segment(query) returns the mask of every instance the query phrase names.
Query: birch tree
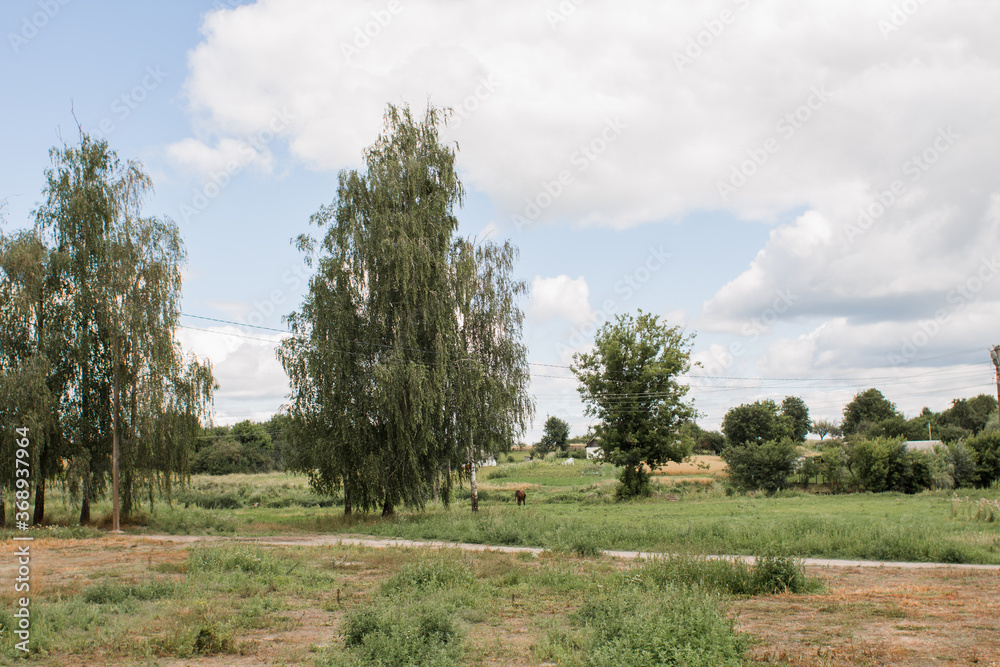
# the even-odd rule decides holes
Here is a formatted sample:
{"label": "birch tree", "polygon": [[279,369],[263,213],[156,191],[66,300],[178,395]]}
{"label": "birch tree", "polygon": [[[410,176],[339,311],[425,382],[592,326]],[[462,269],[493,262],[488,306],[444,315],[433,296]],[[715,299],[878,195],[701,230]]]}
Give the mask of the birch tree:
{"label": "birch tree", "polygon": [[290,411],[294,423],[296,450],[288,455],[293,468],[309,473],[312,486],[324,492],[344,489],[345,511],[380,509],[388,517],[400,503],[420,509],[432,494],[440,473],[510,439],[510,433],[524,426],[503,402],[516,393],[519,405],[525,405],[526,369],[523,348],[519,348],[520,316],[514,297],[524,289],[509,278],[513,249],[477,251],[453,238],[458,226],[455,209],[461,205],[465,191],[455,171],[455,150],[440,143],[438,129],[446,113],[431,106],[422,120],[414,119],[409,109],[388,106],[385,131],[365,153],[366,172],[346,171],[339,175],[336,200],[312,216],[311,222],[326,232],[321,239],[299,236],[298,246],[317,267],[300,310],[287,317],[294,335],[284,341],[278,353],[292,384]]}
{"label": "birch tree", "polygon": [[175,432],[167,438],[162,429],[177,423],[175,410],[183,403],[183,412],[196,405],[204,416],[215,386],[209,365],[184,366],[184,358],[174,335],[180,313],[181,269],[185,256],[178,229],[172,220],[141,216],[142,204],[153,184],[137,161],[121,161],[105,141],[96,141],[82,133],[79,145],[52,149],[52,166],[46,173],[45,199],[36,212],[36,232],[58,257],[59,279],[65,287],[72,329],[68,345],[56,356],[74,369],[68,397],[73,423],[67,426],[75,442],[74,470],[79,471],[82,491],[81,522],[89,521],[91,495],[102,493],[111,477],[114,529],[123,510],[126,517],[135,507],[137,490],[144,489],[152,503],[154,487],[169,483],[169,476],[185,474],[186,456],[175,448],[187,448]]}

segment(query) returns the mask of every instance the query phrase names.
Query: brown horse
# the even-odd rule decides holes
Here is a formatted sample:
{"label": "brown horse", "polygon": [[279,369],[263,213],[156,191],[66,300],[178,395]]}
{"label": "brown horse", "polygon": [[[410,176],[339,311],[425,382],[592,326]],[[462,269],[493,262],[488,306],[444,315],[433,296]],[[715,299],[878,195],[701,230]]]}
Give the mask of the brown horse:
{"label": "brown horse", "polygon": [[514,495],[517,505],[520,506],[523,504],[526,504],[526,493],[522,490],[518,489],[520,490],[516,490]]}

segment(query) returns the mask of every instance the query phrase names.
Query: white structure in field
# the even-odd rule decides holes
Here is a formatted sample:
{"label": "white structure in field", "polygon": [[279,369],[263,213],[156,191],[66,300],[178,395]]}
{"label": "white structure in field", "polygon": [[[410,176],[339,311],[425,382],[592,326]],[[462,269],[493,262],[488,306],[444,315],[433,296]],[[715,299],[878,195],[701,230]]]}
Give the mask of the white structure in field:
{"label": "white structure in field", "polygon": [[590,439],[585,448],[586,452],[586,458],[588,459],[601,458],[601,447],[598,443],[596,437]]}

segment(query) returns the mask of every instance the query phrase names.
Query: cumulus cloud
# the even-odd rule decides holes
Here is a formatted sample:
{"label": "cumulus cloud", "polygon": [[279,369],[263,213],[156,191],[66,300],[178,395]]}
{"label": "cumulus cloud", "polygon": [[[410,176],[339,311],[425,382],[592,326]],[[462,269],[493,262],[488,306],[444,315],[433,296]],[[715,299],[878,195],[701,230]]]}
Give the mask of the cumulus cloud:
{"label": "cumulus cloud", "polygon": [[[324,0],[261,0],[255,4],[208,14],[203,29],[205,39],[191,54],[187,92],[201,131],[238,137],[264,128],[274,109],[286,108],[293,117],[286,132],[293,155],[318,168],[351,166],[379,131],[386,102],[408,102],[419,110],[427,100],[457,110],[452,137],[461,145],[461,163],[472,185],[489,195],[507,216],[537,211],[539,219],[568,219],[622,227],[702,208],[727,208],[749,217],[765,217],[801,205],[834,210],[846,194],[866,196],[887,185],[902,162],[947,125],[967,137],[964,163],[991,163],[1000,135],[986,126],[1000,94],[996,60],[1000,46],[987,28],[1000,16],[1000,6],[972,2],[965,11],[926,3],[898,29],[887,34],[878,22],[890,19],[891,8],[864,2],[787,4],[774,1],[705,5],[638,0],[614,7],[591,3],[565,15],[527,0],[499,3],[417,0],[398,4],[395,13],[376,3],[329,3]],[[725,9],[731,19],[716,36],[707,28]],[[963,187],[962,174],[952,168],[950,178],[953,187]],[[725,183],[736,192],[719,192]]]}
{"label": "cumulus cloud", "polygon": [[535,277],[532,283],[529,309],[527,315],[536,324],[555,318],[563,318],[576,325],[592,321],[595,316],[589,302],[589,288],[583,275],[573,280],[567,274],[551,278]]}

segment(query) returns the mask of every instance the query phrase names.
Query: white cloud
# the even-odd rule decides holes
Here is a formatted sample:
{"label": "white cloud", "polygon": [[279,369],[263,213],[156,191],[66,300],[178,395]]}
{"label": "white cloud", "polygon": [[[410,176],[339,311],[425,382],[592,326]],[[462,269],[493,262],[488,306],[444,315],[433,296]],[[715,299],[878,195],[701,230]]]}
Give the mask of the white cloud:
{"label": "white cloud", "polygon": [[[377,136],[386,102],[409,102],[419,111],[427,100],[459,110],[457,127],[449,135],[461,144],[461,163],[471,184],[489,195],[505,214],[522,213],[530,200],[540,205],[542,219],[566,218],[621,227],[701,208],[728,208],[746,216],[767,217],[794,206],[834,207],[846,191],[867,192],[887,185],[902,162],[941,127],[951,125],[967,139],[965,165],[994,163],[1000,135],[987,126],[1000,98],[999,44],[988,29],[1000,15],[1000,6],[979,1],[962,9],[928,3],[887,39],[878,26],[891,9],[867,2],[813,2],[792,6],[775,1],[719,4],[735,17],[719,36],[707,40],[701,34],[717,12],[703,5],[639,0],[616,6],[583,5],[553,27],[541,5],[524,0],[501,3],[456,3],[443,0],[412,0],[381,27],[371,23],[380,3],[330,3],[323,0],[262,0],[256,4],[209,14],[204,24],[205,41],[191,53],[187,90],[201,130],[239,137],[262,128],[274,108],[288,108],[295,118],[287,132],[293,155],[316,167],[337,168],[358,163],[361,149]],[[767,145],[775,149],[739,191],[722,201],[718,186]],[[692,62],[679,67],[677,61],[696,38],[711,42]],[[951,169],[951,187],[968,189],[967,173]],[[368,45],[357,34],[369,28]],[[552,202],[544,196],[561,188]]]}
{"label": "white cloud", "polygon": [[217,409],[213,419],[216,423],[227,424],[249,419],[260,421],[269,419],[284,402],[289,391],[288,379],[275,354],[276,347],[282,336],[255,332],[251,334],[237,327],[223,326],[200,330],[183,328],[177,334],[185,353],[195,353],[201,359],[211,361],[215,377],[220,386],[216,394]]}
{"label": "white cloud", "polygon": [[576,325],[592,321],[596,317],[589,303],[589,288],[583,275],[573,280],[567,274],[551,278],[535,277],[531,287],[530,304],[526,315],[538,324],[553,318],[563,318]]}

